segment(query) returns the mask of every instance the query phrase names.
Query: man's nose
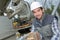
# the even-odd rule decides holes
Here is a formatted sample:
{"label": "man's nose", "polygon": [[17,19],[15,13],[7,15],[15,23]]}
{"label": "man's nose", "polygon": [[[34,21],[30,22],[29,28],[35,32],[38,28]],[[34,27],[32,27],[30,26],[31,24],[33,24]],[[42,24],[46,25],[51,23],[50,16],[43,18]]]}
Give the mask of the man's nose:
{"label": "man's nose", "polygon": [[36,12],[37,15],[39,15],[39,12]]}

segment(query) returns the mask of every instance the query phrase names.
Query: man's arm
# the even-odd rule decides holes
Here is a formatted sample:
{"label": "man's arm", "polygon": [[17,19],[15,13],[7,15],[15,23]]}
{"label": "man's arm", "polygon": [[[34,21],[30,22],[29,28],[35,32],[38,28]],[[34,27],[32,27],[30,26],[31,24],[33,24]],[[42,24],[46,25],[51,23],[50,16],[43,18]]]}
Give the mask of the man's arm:
{"label": "man's arm", "polygon": [[59,33],[58,26],[58,21],[56,19],[55,17],[52,23],[52,30],[54,34],[55,34]]}
{"label": "man's arm", "polygon": [[39,35],[42,40],[42,36],[38,31],[38,29],[37,31],[33,24],[32,23],[31,33],[32,32],[36,32],[37,36]]}
{"label": "man's arm", "polygon": [[56,19],[55,17],[52,23],[52,30],[54,34],[51,40],[58,40],[59,36],[59,32],[58,25],[58,21]]}
{"label": "man's arm", "polygon": [[34,32],[35,29],[33,24],[32,23],[31,32]]}

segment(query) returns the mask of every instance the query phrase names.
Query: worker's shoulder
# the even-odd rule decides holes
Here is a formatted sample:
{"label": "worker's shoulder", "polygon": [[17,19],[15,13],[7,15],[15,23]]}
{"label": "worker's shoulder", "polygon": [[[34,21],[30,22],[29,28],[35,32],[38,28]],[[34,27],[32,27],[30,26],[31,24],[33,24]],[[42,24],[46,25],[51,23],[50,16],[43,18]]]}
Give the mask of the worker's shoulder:
{"label": "worker's shoulder", "polygon": [[56,17],[54,15],[46,14],[45,15],[46,20],[47,19],[52,19]]}
{"label": "worker's shoulder", "polygon": [[43,22],[48,23],[52,23],[53,19],[54,21],[54,16],[52,15],[46,14],[43,20]]}

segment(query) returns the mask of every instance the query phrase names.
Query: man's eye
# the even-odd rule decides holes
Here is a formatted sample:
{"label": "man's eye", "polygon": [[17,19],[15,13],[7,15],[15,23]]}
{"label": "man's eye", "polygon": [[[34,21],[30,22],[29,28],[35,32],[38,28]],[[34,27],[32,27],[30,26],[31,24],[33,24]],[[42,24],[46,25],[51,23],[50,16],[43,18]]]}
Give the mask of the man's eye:
{"label": "man's eye", "polygon": [[32,12],[35,13],[37,12]]}
{"label": "man's eye", "polygon": [[31,11],[34,13],[37,13],[33,11]]}
{"label": "man's eye", "polygon": [[39,8],[38,13],[40,10]]}

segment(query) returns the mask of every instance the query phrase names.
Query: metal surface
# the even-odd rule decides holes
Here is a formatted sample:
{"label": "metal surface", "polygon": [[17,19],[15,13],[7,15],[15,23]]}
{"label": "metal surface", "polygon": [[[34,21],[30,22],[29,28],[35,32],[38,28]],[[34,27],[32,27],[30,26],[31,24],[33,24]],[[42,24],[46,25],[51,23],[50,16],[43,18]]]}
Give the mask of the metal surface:
{"label": "metal surface", "polygon": [[[16,14],[20,15],[20,17],[27,17],[27,18],[30,18],[30,7],[29,7],[29,3],[27,3],[26,1],[20,1],[20,3],[17,6],[11,6],[13,10],[14,9],[15,11],[9,17],[10,18],[14,17]],[[11,5],[12,5],[12,4]]]}
{"label": "metal surface", "polygon": [[60,3],[60,2],[59,0],[54,8],[53,12],[52,13],[53,16],[55,14]]}
{"label": "metal surface", "polygon": [[0,0],[0,15],[2,12],[3,14],[5,10],[11,0]]}
{"label": "metal surface", "polygon": [[8,17],[2,16],[0,16],[0,39],[6,38],[7,37],[15,33],[15,32],[12,26],[12,20],[9,20]]}

